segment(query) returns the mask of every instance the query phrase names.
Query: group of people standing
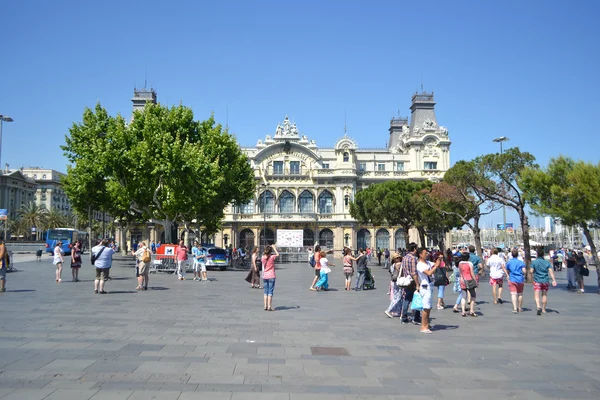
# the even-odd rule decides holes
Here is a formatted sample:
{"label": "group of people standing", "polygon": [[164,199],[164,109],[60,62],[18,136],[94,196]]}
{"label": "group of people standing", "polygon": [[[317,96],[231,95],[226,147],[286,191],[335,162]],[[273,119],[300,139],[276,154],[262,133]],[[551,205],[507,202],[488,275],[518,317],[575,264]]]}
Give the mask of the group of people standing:
{"label": "group of people standing", "polygon": [[[79,271],[82,265],[82,261],[81,257],[83,244],[81,241],[77,241],[71,248],[71,260],[72,282],[79,282]],[[55,275],[56,283],[62,283],[62,272],[65,261],[64,257],[65,253],[62,248],[63,244],[60,240],[55,243],[53,251],[53,264],[56,268]]]}

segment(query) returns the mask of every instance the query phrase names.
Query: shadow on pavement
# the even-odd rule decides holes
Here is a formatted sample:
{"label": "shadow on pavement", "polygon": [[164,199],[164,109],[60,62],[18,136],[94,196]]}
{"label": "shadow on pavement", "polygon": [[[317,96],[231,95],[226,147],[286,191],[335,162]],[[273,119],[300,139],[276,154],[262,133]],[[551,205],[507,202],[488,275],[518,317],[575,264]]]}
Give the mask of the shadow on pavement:
{"label": "shadow on pavement", "polygon": [[445,330],[449,330],[456,329],[460,326],[456,325],[436,325],[432,327],[432,331]]}
{"label": "shadow on pavement", "polygon": [[148,287],[148,290],[155,290],[160,291],[165,290],[169,290],[169,288],[163,287]]}
{"label": "shadow on pavement", "polygon": [[280,311],[289,310],[298,309],[301,307],[299,306],[279,306],[274,308],[275,311]]}
{"label": "shadow on pavement", "polygon": [[27,292],[34,292],[37,290],[29,289],[25,289],[11,290],[7,289],[6,292],[20,293]]}

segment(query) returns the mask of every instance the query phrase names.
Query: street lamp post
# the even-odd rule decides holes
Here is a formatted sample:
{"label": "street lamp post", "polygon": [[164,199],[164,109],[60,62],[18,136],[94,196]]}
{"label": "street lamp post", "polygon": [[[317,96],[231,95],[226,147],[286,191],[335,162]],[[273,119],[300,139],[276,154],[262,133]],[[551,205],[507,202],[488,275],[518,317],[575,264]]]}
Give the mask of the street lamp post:
{"label": "street lamp post", "polygon": [[[504,239],[507,243],[505,243],[505,247],[509,247],[507,246],[508,240],[507,230],[506,223],[506,207],[503,203],[503,221],[504,235]],[[500,153],[502,156],[503,152],[503,142],[507,141],[510,139],[507,137],[502,136],[494,139],[493,138],[493,142],[500,143]],[[504,183],[502,183],[503,196],[504,194],[505,196],[504,189]]]}
{"label": "street lamp post", "polygon": [[15,121],[10,117],[5,115],[0,114],[0,169],[1,167],[1,160],[2,140],[2,128],[3,122],[11,122]]}
{"label": "street lamp post", "polygon": [[269,185],[268,181],[267,183],[261,183],[261,187],[263,188],[262,199],[263,222],[263,251],[267,244],[266,233],[267,222],[266,219],[266,189],[267,189]]}

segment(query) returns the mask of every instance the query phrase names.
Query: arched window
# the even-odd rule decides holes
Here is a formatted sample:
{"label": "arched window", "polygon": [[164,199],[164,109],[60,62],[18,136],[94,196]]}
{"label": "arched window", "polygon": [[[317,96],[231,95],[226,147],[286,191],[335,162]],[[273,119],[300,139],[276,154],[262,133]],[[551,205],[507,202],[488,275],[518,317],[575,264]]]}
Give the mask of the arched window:
{"label": "arched window", "polygon": [[320,232],[319,239],[319,245],[320,245],[322,249],[333,249],[333,232],[329,229],[324,229]]}
{"label": "arched window", "polygon": [[[267,228],[265,232],[266,232],[266,244],[269,245],[274,244],[275,240],[275,236],[273,230]],[[265,237],[263,231],[264,230],[261,230],[260,235],[260,246],[265,245]]]}
{"label": "arched window", "polygon": [[349,162],[349,154],[348,152],[344,152],[343,155],[343,162]]}
{"label": "arched window", "polygon": [[403,229],[397,229],[395,233],[395,248],[406,248],[406,235]]}
{"label": "arched window", "polygon": [[303,245],[306,247],[313,247],[315,244],[315,236],[313,230],[306,228],[303,232]]}
{"label": "arched window", "polygon": [[274,212],[274,196],[272,192],[270,191],[266,191],[262,193],[261,194],[259,198],[259,210],[261,213],[266,212]]}
{"label": "arched window", "polygon": [[360,249],[367,249],[365,248],[371,247],[371,236],[370,232],[366,229],[361,229],[357,234],[357,247]]}
{"label": "arched window", "polygon": [[42,177],[42,179],[46,179],[46,174],[43,174]]}
{"label": "arched window", "polygon": [[293,213],[295,210],[295,198],[293,194],[286,190],[280,195],[279,200],[279,211],[282,213]]}
{"label": "arched window", "polygon": [[248,250],[246,251],[252,251],[254,247],[255,243],[255,236],[253,231],[249,229],[245,229],[239,233],[239,242],[240,247],[241,247]]}
{"label": "arched window", "polygon": [[346,208],[347,206],[348,208],[349,204],[350,199],[349,201],[350,196],[349,195],[345,195],[344,198],[344,204]]}
{"label": "arched window", "polygon": [[313,195],[310,191],[307,190],[303,191],[299,197],[299,212],[302,213],[313,213],[314,211],[314,197]]}
{"label": "arched window", "polygon": [[381,229],[377,231],[376,236],[376,247],[382,249],[389,249],[389,241],[390,237],[389,232],[385,229]]}
{"label": "arched window", "polygon": [[324,214],[329,214],[333,213],[333,195],[328,191],[323,191],[319,197],[318,205],[318,209],[319,213]]}
{"label": "arched window", "polygon": [[243,214],[253,214],[255,209],[254,208],[254,199],[251,199],[249,202],[240,206],[240,213]]}

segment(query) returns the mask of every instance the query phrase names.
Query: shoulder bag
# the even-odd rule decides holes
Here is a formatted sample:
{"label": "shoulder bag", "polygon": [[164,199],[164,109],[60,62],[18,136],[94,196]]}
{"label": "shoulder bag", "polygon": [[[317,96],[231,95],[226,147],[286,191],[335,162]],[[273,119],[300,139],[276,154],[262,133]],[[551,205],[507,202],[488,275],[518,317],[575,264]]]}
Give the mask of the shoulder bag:
{"label": "shoulder bag", "polygon": [[405,274],[405,268],[403,267],[402,266],[400,275],[396,281],[396,284],[401,287],[408,287],[412,285],[413,280],[411,276],[407,274]]}

